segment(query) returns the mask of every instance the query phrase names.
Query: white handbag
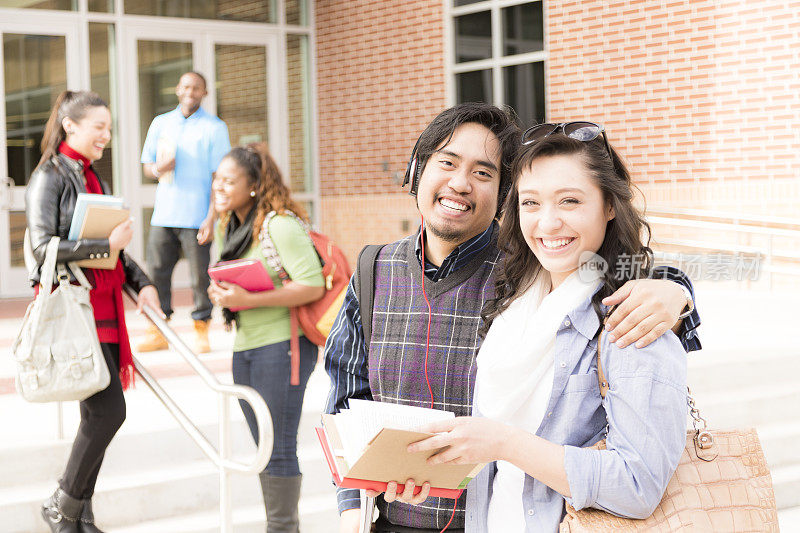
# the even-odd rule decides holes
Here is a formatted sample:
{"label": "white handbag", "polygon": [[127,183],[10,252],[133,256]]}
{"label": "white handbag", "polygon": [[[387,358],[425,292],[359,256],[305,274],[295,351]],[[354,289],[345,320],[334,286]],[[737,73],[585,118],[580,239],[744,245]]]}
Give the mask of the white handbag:
{"label": "white handbag", "polygon": [[[63,264],[55,265],[60,237],[52,237],[48,244],[44,263],[41,270],[40,291],[34,301],[28,306],[21,329],[11,348],[12,354],[17,364],[16,389],[26,401],[35,402],[82,400],[107,387],[110,382],[110,374],[99,342],[89,295],[91,286],[81,269],[74,263],[68,264],[80,285],[70,284],[68,273]],[[58,271],[58,287],[53,291],[54,275]]]}

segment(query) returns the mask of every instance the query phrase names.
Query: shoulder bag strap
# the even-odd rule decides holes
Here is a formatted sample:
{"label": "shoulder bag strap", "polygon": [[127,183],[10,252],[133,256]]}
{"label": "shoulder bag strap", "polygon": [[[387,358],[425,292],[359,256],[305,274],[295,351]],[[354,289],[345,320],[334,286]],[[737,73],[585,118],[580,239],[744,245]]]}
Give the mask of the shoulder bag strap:
{"label": "shoulder bag strap", "polygon": [[[38,330],[42,316],[52,293],[56,268],[56,263],[60,238],[54,235],[46,246],[45,259],[40,270],[40,285],[39,292],[35,300],[35,311],[31,313],[31,307],[26,313],[26,317],[30,316],[32,320],[31,332],[34,336]],[[64,268],[60,264],[59,268]]]}
{"label": "shoulder bag strap", "polygon": [[359,255],[357,264],[355,284],[356,294],[359,304],[359,308],[362,324],[365,352],[368,356],[371,336],[371,322],[374,303],[374,287],[375,265],[377,256],[384,245],[367,245],[362,250]]}
{"label": "shoulder bag strap", "polygon": [[290,279],[284,268],[276,247],[269,232],[269,224],[273,217],[277,215],[277,211],[270,211],[265,217],[260,234],[260,242],[265,259],[267,263],[278,275],[282,281],[286,281]]}
{"label": "shoulder bag strap", "polygon": [[[265,259],[269,265],[278,275],[282,282],[288,281],[290,278],[288,274],[285,270],[279,254],[269,232],[269,223],[278,213],[275,211],[271,211],[265,217],[260,235],[262,249]],[[299,319],[297,307],[289,307],[290,319],[290,348],[289,352],[290,360],[290,385],[294,386],[298,386],[300,382],[299,377],[299,360],[300,356],[299,347]],[[294,217],[308,233],[308,226],[291,211],[287,211],[287,214]]]}
{"label": "shoulder bag strap", "polygon": [[602,368],[601,355],[601,346],[603,329],[601,325],[601,330],[598,336],[596,355],[597,361],[597,370],[600,392],[601,398],[604,399],[607,393],[610,389],[610,385],[607,380],[605,376]]}
{"label": "shoulder bag strap", "polygon": [[78,266],[77,262],[69,262],[67,265],[72,272],[77,281],[87,290],[92,290],[92,285],[88,280],[83,272],[81,267]]}
{"label": "shoulder bag strap", "polygon": [[56,263],[60,238],[57,236],[52,236],[46,248],[45,259],[40,271],[40,296],[49,296],[52,290],[56,268]]}
{"label": "shoulder bag strap", "polygon": [[[716,452],[711,458],[701,456],[698,450],[706,450],[713,447],[714,443],[713,435],[707,428],[707,421],[702,417],[689,388],[687,385],[687,404],[693,427],[695,451],[696,456],[703,461],[710,462],[717,458]],[[598,337],[597,350],[597,370],[600,389],[600,394],[603,400],[610,389],[610,385],[607,380],[602,369],[601,357],[602,325],[601,331]],[[609,430],[607,425],[606,432]]]}

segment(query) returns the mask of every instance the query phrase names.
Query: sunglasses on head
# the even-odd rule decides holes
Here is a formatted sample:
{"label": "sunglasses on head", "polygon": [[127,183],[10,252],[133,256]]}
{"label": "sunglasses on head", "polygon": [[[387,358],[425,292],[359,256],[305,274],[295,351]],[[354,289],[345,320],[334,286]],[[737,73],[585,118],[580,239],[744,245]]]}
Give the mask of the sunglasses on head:
{"label": "sunglasses on head", "polygon": [[590,142],[602,134],[606,149],[611,158],[611,150],[603,126],[595,123],[584,121],[574,121],[556,124],[554,123],[546,123],[533,126],[527,129],[522,136],[522,145],[531,145],[551,135],[559,132],[559,130],[566,136],[570,138],[585,142]]}

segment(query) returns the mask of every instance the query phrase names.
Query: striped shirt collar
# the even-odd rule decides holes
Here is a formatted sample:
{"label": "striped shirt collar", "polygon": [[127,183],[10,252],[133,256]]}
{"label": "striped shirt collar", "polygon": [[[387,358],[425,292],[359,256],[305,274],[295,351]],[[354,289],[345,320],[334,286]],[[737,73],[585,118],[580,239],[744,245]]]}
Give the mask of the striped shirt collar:
{"label": "striped shirt collar", "polygon": [[[426,259],[424,263],[424,271],[426,276],[433,281],[438,281],[442,279],[466,265],[473,257],[477,253],[484,249],[491,242],[495,224],[494,222],[483,232],[473,237],[456,247],[444,260],[440,266],[436,266]],[[423,227],[419,228],[415,240],[415,255],[422,265],[422,251],[421,240]]]}

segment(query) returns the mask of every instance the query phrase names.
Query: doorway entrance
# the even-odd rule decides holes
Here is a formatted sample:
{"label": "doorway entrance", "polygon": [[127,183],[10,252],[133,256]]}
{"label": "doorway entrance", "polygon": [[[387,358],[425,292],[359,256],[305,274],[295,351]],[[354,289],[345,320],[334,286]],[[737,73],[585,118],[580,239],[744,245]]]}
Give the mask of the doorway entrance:
{"label": "doorway entrance", "polygon": [[44,14],[37,18],[5,16],[0,19],[0,56],[3,60],[3,72],[0,80],[0,118],[0,154],[7,154],[0,158],[0,273],[0,296],[19,296],[30,294],[23,257],[23,237],[26,225],[24,195],[27,182],[40,157],[39,146],[52,102],[62,90],[80,85],[79,38],[78,23],[71,17],[54,14]]}
{"label": "doorway entrance", "polygon": [[[281,26],[224,21],[119,15],[96,21],[99,16],[67,12],[39,11],[34,18],[29,10],[0,10],[0,56],[3,70],[0,82],[0,298],[32,295],[23,261],[23,238],[25,227],[25,187],[40,158],[40,142],[51,106],[61,90],[93,88],[110,102],[114,124],[113,140],[95,167],[101,177],[112,185],[113,194],[121,196],[136,220],[137,230],[127,251],[144,266],[146,243],[157,183],[144,177],[140,162],[141,148],[149,126],[155,116],[173,109],[178,104],[174,92],[180,74],[188,70],[200,71],[208,79],[208,93],[202,107],[226,121],[232,145],[266,140],[275,159],[313,214],[315,196],[311,166],[308,76],[297,82],[286,71],[294,72],[307,47],[307,36],[286,35]],[[182,260],[175,271],[175,287],[187,286],[188,269]],[[290,86],[303,90],[289,98]],[[299,38],[306,48],[292,47]],[[292,113],[301,115],[303,120],[289,119]],[[294,103],[301,94],[305,100]]]}

